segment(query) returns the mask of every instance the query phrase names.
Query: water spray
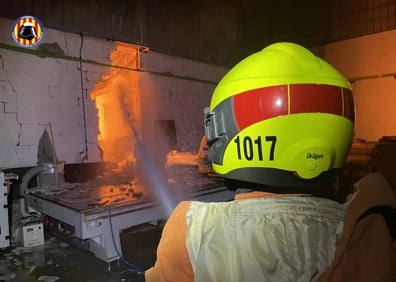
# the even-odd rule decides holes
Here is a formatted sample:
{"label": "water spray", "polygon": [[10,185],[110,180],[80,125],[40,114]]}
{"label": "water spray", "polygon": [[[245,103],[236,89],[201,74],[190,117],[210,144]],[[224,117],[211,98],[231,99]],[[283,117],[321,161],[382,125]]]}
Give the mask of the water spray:
{"label": "water spray", "polygon": [[156,193],[156,197],[161,200],[162,205],[163,204],[167,218],[170,215],[174,208],[175,204],[168,192],[169,191],[165,181],[161,183],[161,174],[153,162],[146,149],[144,145],[141,141],[138,133],[136,129],[135,122],[128,109],[128,107],[124,100],[120,97],[119,101],[123,114],[130,129],[132,134],[136,141],[137,150],[140,154],[142,163],[145,170],[148,174],[154,189]]}

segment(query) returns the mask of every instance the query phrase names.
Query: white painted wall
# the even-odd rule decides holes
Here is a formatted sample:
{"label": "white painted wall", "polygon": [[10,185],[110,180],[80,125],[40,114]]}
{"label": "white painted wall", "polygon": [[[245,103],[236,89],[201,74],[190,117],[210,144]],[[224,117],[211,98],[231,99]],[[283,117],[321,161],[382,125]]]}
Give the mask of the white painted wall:
{"label": "white painted wall", "polygon": [[[85,140],[82,104],[82,95],[84,95],[85,103],[87,140],[88,152],[90,161],[99,161],[97,143],[97,115],[94,103],[89,99],[89,92],[109,68],[93,64],[83,64],[83,85],[80,78],[79,62],[75,61],[48,57],[44,58],[24,52],[24,48],[20,48],[15,51],[0,47],[0,166],[8,168],[34,166],[37,161],[37,154],[38,142],[45,128],[52,129],[56,152],[59,159],[67,163],[76,162],[76,154],[85,150]],[[79,51],[82,43],[82,58],[100,63],[108,64],[108,54],[114,48],[114,44],[93,38],[84,37],[82,42],[78,34],[67,33],[44,28],[44,34],[41,43],[57,43],[68,57],[79,58]],[[11,36],[12,21],[0,19],[0,42],[6,46],[17,47]],[[33,50],[39,48],[34,46]]]}
{"label": "white painted wall", "polygon": [[[90,93],[110,72],[111,67],[109,57],[111,51],[115,49],[117,43],[84,36],[83,43],[79,34],[74,34],[46,28],[44,23],[44,34],[40,45],[57,43],[61,48],[68,59],[43,58],[24,51],[24,48],[12,49],[17,46],[11,35],[12,21],[0,17],[0,167],[9,168],[36,166],[38,143],[44,129],[51,124],[57,157],[67,163],[79,163],[77,156],[88,146],[88,162],[96,162],[101,160],[98,145],[98,113],[94,103],[90,98]],[[150,51],[141,55],[141,73],[137,88],[141,92],[143,109],[155,104],[155,114],[150,114],[147,110],[143,115],[145,129],[153,138],[154,134],[152,126],[153,119],[174,119],[183,150],[197,149],[203,132],[203,108],[209,104],[210,97],[215,85],[225,73],[226,69],[169,56]],[[83,85],[81,84],[79,64],[80,48],[82,48],[82,59],[90,61],[83,63]],[[84,95],[85,107],[86,129],[83,120],[82,94]],[[85,140],[85,129],[87,134],[87,144]]]}
{"label": "white painted wall", "polygon": [[330,63],[343,73],[347,78],[353,81],[353,85],[356,108],[356,130],[355,137],[363,139],[367,141],[376,141],[383,136],[396,136],[396,80],[394,77],[396,74],[396,30],[385,32],[343,41],[322,46],[312,49],[312,51]]}
{"label": "white painted wall", "polygon": [[[179,151],[186,151],[197,152],[199,148],[200,142],[204,134],[204,108],[209,106],[211,95],[218,82],[224,76],[228,69],[188,60],[160,54],[153,52],[149,52],[146,54],[142,54],[141,62],[141,68],[149,71],[142,74],[140,80],[140,87],[142,94],[142,103],[143,129],[149,131],[155,129],[146,122],[151,119],[164,120],[168,119],[175,120],[176,131],[178,137]],[[155,105],[150,105],[153,107],[146,107],[155,99]],[[154,73],[160,73],[166,75],[157,75]],[[152,110],[155,114],[148,114]],[[149,136],[153,136],[154,132],[152,134],[148,133]]]}

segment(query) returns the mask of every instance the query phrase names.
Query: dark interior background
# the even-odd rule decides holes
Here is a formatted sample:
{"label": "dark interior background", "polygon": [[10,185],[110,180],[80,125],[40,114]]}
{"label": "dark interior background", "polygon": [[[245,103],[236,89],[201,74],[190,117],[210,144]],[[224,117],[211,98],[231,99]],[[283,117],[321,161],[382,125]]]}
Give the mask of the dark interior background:
{"label": "dark interior background", "polygon": [[14,20],[21,16],[30,15],[39,19],[45,27],[128,43],[146,46],[155,51],[176,56],[223,66],[232,66],[241,59],[273,42],[282,41],[289,41],[301,44],[308,48],[342,40],[395,29],[396,0],[242,0],[93,0],[0,0],[0,16]]}

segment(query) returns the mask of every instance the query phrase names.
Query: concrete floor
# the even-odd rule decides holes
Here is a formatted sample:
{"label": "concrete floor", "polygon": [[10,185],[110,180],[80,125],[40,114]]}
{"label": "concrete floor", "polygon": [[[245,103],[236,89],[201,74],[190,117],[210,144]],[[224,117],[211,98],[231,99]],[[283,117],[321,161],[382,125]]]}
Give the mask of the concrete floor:
{"label": "concrete floor", "polygon": [[145,225],[122,231],[120,236],[124,261],[122,259],[107,263],[95,257],[93,253],[82,250],[59,239],[51,234],[45,233],[45,239],[43,245],[31,247],[13,246],[0,251],[0,281],[68,281],[99,282],[104,281],[108,282],[119,281],[144,281],[143,276],[131,272],[132,268],[126,262],[145,270],[154,264],[156,257],[156,249],[162,230],[157,227],[149,225]]}

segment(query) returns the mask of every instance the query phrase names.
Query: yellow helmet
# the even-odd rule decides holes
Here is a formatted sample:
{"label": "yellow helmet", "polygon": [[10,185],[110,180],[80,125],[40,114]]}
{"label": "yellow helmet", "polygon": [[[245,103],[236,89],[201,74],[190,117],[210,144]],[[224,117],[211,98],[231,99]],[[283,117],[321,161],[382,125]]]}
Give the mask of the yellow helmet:
{"label": "yellow helmet", "polygon": [[351,88],[347,79],[333,67],[301,46],[291,43],[275,43],[241,61],[224,76],[214,91],[209,108],[205,108],[205,133],[209,147],[209,155],[215,172],[225,178],[281,187],[307,187],[327,184],[335,180],[343,164],[352,143],[354,131],[354,104]]}

